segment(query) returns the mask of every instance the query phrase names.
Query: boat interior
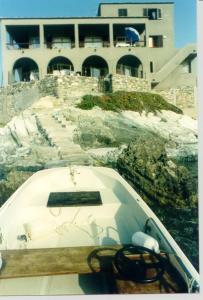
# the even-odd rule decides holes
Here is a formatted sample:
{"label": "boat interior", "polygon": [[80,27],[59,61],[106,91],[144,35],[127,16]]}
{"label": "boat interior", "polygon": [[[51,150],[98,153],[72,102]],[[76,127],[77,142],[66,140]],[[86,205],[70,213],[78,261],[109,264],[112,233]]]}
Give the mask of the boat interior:
{"label": "boat interior", "polygon": [[[188,289],[187,280],[181,275],[182,269],[177,262],[176,255],[157,225],[156,217],[133,189],[118,177],[112,170],[104,168],[81,169],[60,168],[53,171],[42,171],[32,176],[8,201],[0,210],[0,247],[2,255],[3,264],[0,275],[0,295],[16,295],[99,294],[186,293]],[[158,241],[161,253],[157,255],[149,251],[132,246],[132,237],[135,232],[142,232],[149,235]]]}

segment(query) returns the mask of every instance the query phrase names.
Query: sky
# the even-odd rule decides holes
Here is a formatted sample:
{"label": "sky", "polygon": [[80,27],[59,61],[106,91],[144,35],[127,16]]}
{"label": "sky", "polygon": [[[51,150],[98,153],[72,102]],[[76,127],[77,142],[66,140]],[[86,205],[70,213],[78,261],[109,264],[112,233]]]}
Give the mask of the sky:
{"label": "sky", "polygon": [[[0,17],[65,17],[96,16],[97,12],[98,4],[101,2],[105,3],[106,2],[135,2],[171,2],[171,1],[175,3],[175,45],[178,49],[189,43],[196,43],[196,0],[127,0],[100,0],[102,1],[96,0],[0,0]],[[0,60],[0,74],[2,73],[1,68],[1,57]]]}

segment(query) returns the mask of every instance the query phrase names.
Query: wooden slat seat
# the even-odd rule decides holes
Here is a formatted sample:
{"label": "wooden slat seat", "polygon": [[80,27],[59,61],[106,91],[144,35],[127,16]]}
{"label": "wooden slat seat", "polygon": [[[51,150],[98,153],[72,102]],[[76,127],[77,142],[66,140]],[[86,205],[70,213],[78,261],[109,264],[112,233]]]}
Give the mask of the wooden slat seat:
{"label": "wooden slat seat", "polygon": [[[42,276],[54,275],[71,274],[86,274],[94,272],[100,272],[102,267],[104,272],[109,267],[105,264],[100,265],[100,262],[97,260],[92,260],[91,264],[87,262],[90,254],[99,249],[101,251],[106,247],[102,246],[88,246],[86,247],[55,248],[49,249],[40,249],[18,250],[7,250],[1,251],[3,260],[3,266],[0,272],[0,279],[13,278],[23,277]],[[105,250],[105,257],[108,258],[109,257],[111,261],[116,250],[120,249],[123,246],[117,245],[113,246],[107,248],[115,249],[115,251],[109,250]]]}
{"label": "wooden slat seat", "polygon": [[[120,245],[115,245],[113,246],[94,246],[80,247],[41,249],[19,250],[9,250],[1,251],[3,260],[3,266],[0,272],[0,279],[4,279],[26,277],[51,276],[69,274],[84,274],[101,273],[106,277],[105,283],[109,286],[109,293],[127,294],[166,293],[177,293],[186,292],[183,282],[175,269],[171,265],[169,261],[165,271],[163,279],[154,283],[146,284],[141,284],[122,278],[115,268],[113,259],[116,251],[123,247]],[[148,261],[150,259],[148,254],[143,254]],[[139,255],[131,255],[130,258],[135,259]]]}

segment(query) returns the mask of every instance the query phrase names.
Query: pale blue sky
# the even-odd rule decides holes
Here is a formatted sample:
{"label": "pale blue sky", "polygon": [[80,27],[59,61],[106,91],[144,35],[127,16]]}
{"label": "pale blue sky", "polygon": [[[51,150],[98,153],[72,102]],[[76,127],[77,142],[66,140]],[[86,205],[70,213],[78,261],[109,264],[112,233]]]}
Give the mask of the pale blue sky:
{"label": "pale blue sky", "polygon": [[[108,0],[39,0],[0,0],[0,17],[54,17],[87,16],[96,16],[97,12],[98,4],[102,2],[155,2],[160,0],[114,0],[116,1]],[[175,6],[175,46],[178,48],[183,46],[188,43],[192,43],[196,42],[196,0],[174,0]],[[172,0],[162,0],[159,2],[169,2]],[[0,74],[1,72],[1,58],[0,60]]]}

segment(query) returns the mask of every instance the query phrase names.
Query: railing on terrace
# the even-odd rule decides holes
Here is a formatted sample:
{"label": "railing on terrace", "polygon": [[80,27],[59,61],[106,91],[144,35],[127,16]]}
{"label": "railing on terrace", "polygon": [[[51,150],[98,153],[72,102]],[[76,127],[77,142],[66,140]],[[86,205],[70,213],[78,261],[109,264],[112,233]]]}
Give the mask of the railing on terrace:
{"label": "railing on terrace", "polygon": [[144,40],[139,41],[139,42],[132,43],[132,41],[131,41],[124,36],[118,36],[120,37],[116,37],[116,39],[114,41],[114,46],[117,47],[146,47],[146,41]]}
{"label": "railing on terrace", "polygon": [[45,47],[48,49],[70,49],[75,47],[75,42],[45,42]]}
{"label": "railing on terrace", "polygon": [[107,48],[105,47],[110,47],[110,43],[109,41],[95,40],[93,41],[80,41],[79,43],[79,47],[82,48],[95,48],[103,47]]}
{"label": "railing on terrace", "polygon": [[40,47],[40,43],[17,43],[19,44],[12,43],[8,43],[6,44],[7,48],[7,49],[11,50],[15,50],[30,49],[35,49]]}
{"label": "railing on terrace", "polygon": [[62,75],[64,72],[64,76],[66,73],[66,75],[70,75],[73,71],[73,66],[68,64],[66,64],[58,63],[48,67],[48,74],[58,73],[59,75],[62,71]]}

